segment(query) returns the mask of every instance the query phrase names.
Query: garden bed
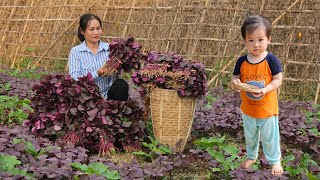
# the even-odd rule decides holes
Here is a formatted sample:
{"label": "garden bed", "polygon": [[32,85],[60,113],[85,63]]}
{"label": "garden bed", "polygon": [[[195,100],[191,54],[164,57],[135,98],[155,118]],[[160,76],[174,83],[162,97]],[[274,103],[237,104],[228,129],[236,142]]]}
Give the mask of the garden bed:
{"label": "garden bed", "polygon": [[[115,143],[115,149],[104,156],[98,156],[99,151],[93,151],[88,148],[80,147],[86,144],[72,142],[59,144],[54,140],[44,136],[37,136],[31,131],[32,127],[22,127],[23,113],[31,114],[38,113],[24,108],[28,105],[17,108],[17,101],[10,98],[16,95],[19,99],[34,98],[34,92],[27,91],[33,88],[17,84],[32,85],[41,81],[34,79],[10,77],[0,73],[0,82],[3,89],[7,83],[6,89],[2,91],[1,99],[7,102],[2,102],[0,134],[0,178],[5,179],[26,179],[30,178],[41,179],[72,179],[89,177],[99,179],[201,179],[303,179],[320,178],[319,161],[319,152],[320,106],[305,102],[280,102],[280,114],[279,118],[282,142],[283,165],[285,172],[281,177],[275,177],[270,175],[270,167],[261,153],[260,160],[249,170],[244,170],[238,167],[240,163],[245,157],[244,140],[239,107],[240,101],[238,92],[229,92],[219,87],[210,90],[207,96],[197,101],[195,116],[190,138],[183,153],[172,152],[168,147],[157,142],[153,137],[150,120],[143,120],[145,134],[139,138],[140,146],[130,152],[121,145]],[[130,95],[138,104],[137,109],[143,110],[143,101],[138,92],[133,89]],[[11,113],[10,118],[11,122],[8,124],[9,112],[17,112],[19,108],[25,111],[18,113]],[[35,107],[32,103],[41,101],[24,101],[25,105],[30,103],[31,107]],[[24,95],[20,92],[29,92]],[[19,87],[19,92],[15,89]]]}

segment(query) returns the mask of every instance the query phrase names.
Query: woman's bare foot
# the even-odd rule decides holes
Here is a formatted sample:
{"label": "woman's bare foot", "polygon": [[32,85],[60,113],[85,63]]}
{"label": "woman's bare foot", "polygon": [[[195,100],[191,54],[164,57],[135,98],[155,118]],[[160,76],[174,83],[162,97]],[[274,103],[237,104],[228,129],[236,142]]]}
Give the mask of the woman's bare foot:
{"label": "woman's bare foot", "polygon": [[281,176],[283,172],[283,168],[282,168],[281,164],[273,164],[275,165],[271,165],[271,174],[277,176]]}
{"label": "woman's bare foot", "polygon": [[256,159],[247,159],[243,161],[240,165],[241,168],[245,169],[249,168],[252,164],[256,162]]}

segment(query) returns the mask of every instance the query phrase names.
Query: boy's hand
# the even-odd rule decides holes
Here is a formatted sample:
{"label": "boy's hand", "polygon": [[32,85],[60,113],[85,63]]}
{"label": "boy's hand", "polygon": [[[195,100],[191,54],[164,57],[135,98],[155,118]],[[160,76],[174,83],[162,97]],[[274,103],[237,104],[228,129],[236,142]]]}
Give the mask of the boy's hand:
{"label": "boy's hand", "polygon": [[267,88],[263,87],[265,88],[261,88],[260,93],[252,93],[252,95],[256,97],[260,97],[268,93],[268,92]]}
{"label": "boy's hand", "polygon": [[239,92],[240,92],[240,89],[237,88],[233,85],[236,84],[240,84],[241,82],[241,80],[239,79],[234,79],[232,82],[232,88]]}
{"label": "boy's hand", "polygon": [[261,89],[261,93],[264,95],[268,93],[268,91],[266,87],[265,87]]}
{"label": "boy's hand", "polygon": [[237,84],[241,83],[241,80],[239,79],[234,79],[233,82],[233,84]]}

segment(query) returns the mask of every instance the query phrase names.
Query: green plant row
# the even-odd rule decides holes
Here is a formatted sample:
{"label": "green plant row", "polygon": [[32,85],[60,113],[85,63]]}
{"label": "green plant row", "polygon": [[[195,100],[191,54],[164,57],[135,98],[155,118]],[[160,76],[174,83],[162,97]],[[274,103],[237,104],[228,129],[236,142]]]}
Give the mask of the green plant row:
{"label": "green plant row", "polygon": [[31,101],[27,99],[23,99],[23,100],[20,99],[16,96],[10,97],[12,96],[0,96],[0,124],[10,124],[15,123],[20,124],[25,120],[28,118],[29,112],[33,112],[33,110],[30,106]]}

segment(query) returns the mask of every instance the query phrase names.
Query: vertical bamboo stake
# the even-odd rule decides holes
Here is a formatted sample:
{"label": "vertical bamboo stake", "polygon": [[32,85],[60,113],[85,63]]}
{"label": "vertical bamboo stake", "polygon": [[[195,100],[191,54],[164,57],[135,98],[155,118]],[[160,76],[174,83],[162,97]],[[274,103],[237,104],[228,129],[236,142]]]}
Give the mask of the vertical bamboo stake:
{"label": "vertical bamboo stake", "polygon": [[[68,0],[65,0],[63,4],[63,7],[59,10],[60,12],[58,18],[61,19],[63,18],[62,15],[64,11],[66,4],[67,6]],[[58,30],[62,21],[59,21],[55,23],[54,27],[52,32],[58,32],[60,30]],[[48,59],[50,60],[46,61],[45,70],[49,69],[48,68],[49,65],[50,67],[50,61],[54,61],[54,59]],[[52,38],[52,43],[55,40],[57,35],[55,34],[57,33],[54,33],[53,37]],[[48,54],[49,58],[51,55],[51,54],[49,51]]]}
{"label": "vertical bamboo stake", "polygon": [[106,23],[101,26],[106,27],[103,29],[107,29],[108,28],[106,22],[106,18],[107,12],[109,9],[110,4],[111,0],[108,0],[107,3],[105,10],[104,12],[102,21]]}
{"label": "vertical bamboo stake", "polygon": [[259,13],[261,14],[264,9],[265,1],[266,0],[263,0],[260,7]]}
{"label": "vertical bamboo stake", "polygon": [[[201,28],[198,28],[197,32],[196,30],[196,40],[193,45],[192,49],[191,54],[194,54],[195,52],[200,38],[199,37],[201,30]],[[198,24],[201,26],[205,18],[205,15],[206,11],[209,1],[210,0],[206,0],[205,3],[205,5],[201,14],[201,16],[200,20]]]}
{"label": "vertical bamboo stake", "polygon": [[[314,104],[317,104],[320,93],[320,73],[318,73],[318,77],[319,75],[318,80],[317,90],[316,91]],[[320,44],[318,47],[318,52],[320,52]],[[318,24],[318,28],[320,28],[320,24]]]}
{"label": "vertical bamboo stake", "polygon": [[0,48],[2,51],[2,47],[4,42],[6,38],[6,36],[8,33],[7,34],[9,27],[9,26],[11,22],[12,21],[10,21],[15,12],[16,8],[16,5],[18,0],[15,0],[14,3],[13,7],[14,6],[11,10],[10,14],[7,20],[7,23],[5,28],[4,33],[1,40]]}
{"label": "vertical bamboo stake", "polygon": [[103,20],[107,19],[106,18],[107,13],[109,5],[110,5],[111,0],[108,0],[107,3],[107,9],[106,7],[103,15]]}
{"label": "vertical bamboo stake", "polygon": [[134,5],[135,5],[136,0],[133,0],[131,6],[129,14],[123,31],[122,37],[125,37],[127,30],[128,27],[127,27],[131,17]]}
{"label": "vertical bamboo stake", "polygon": [[[78,35],[76,30],[76,33],[73,38],[71,45],[72,47],[76,42],[77,38],[78,40]],[[68,72],[68,64],[67,62],[65,69],[66,72]],[[75,11],[73,11],[69,13],[72,14],[77,14],[73,12]],[[68,62],[68,59],[67,60]]]}
{"label": "vertical bamboo stake", "polygon": [[[74,45],[76,41],[77,37],[78,39],[77,34],[73,37],[72,44],[73,45]],[[68,62],[66,66],[65,69],[65,71],[68,72]],[[68,61],[68,59],[66,60]]]}
{"label": "vertical bamboo stake", "polygon": [[[285,75],[286,71],[288,63],[287,63],[289,55],[290,47],[289,45],[287,51],[287,52],[285,57],[283,69],[283,78]],[[289,39],[289,43],[291,43],[293,39],[294,34],[294,30],[296,28],[293,28],[293,30],[291,32]],[[280,94],[282,90],[283,92],[284,86],[280,86],[278,90],[278,96],[279,98]],[[300,11],[297,15],[296,20],[294,23],[294,27],[296,27],[297,22],[300,16]],[[303,0],[302,0],[300,4],[300,10],[303,2]]]}
{"label": "vertical bamboo stake", "polygon": [[[46,5],[46,9],[45,13],[44,18],[42,17],[43,19],[41,20],[41,24],[38,36],[37,36],[35,44],[35,47],[38,47],[40,39],[41,38],[44,38],[42,37],[41,37],[41,33],[43,32],[45,25],[45,20],[47,19],[49,12],[48,14],[49,10],[49,9],[52,3],[52,1],[49,1],[49,3],[47,7]],[[30,68],[30,65],[32,64],[28,64],[27,68]]]}
{"label": "vertical bamboo stake", "polygon": [[[150,24],[151,24],[148,30],[147,39],[147,40],[152,41],[150,40],[149,40],[152,28],[152,26],[154,23],[157,12],[157,8],[158,6],[159,0],[156,0],[156,6],[154,8],[153,16]],[[143,48],[142,52],[146,51],[145,50],[145,46],[143,46]]]}
{"label": "vertical bamboo stake", "polygon": [[40,33],[44,30],[45,21],[48,17],[49,8],[51,5],[51,1],[48,2],[50,3],[47,7],[46,5],[46,9],[45,14],[43,19],[43,17],[39,17],[42,18],[41,23],[41,24],[38,37],[37,38],[35,43],[36,47],[39,43],[39,40],[42,38]]}
{"label": "vertical bamboo stake", "polygon": [[[3,14],[3,12],[5,9],[6,8],[1,8],[0,14]],[[2,1],[2,5],[0,6],[4,6],[6,2],[4,1]]]}
{"label": "vertical bamboo stake", "polygon": [[[236,10],[235,9],[234,14],[232,20],[232,24],[230,28],[229,26],[229,29],[227,39],[230,39],[230,37],[232,34],[232,28],[235,24],[236,16],[238,11]],[[226,51],[229,44],[229,43],[227,40],[226,43],[224,47],[223,56],[227,55],[226,54]],[[215,86],[217,86],[219,81],[219,76],[216,81]],[[236,7],[237,10],[239,6],[239,2],[238,0]],[[221,61],[220,64],[220,68],[222,68],[222,65],[223,61]],[[262,4],[264,4],[263,2]]]}
{"label": "vertical bamboo stake", "polygon": [[317,103],[319,97],[320,91],[320,73],[319,75],[317,89],[316,91],[314,104],[318,104]]}
{"label": "vertical bamboo stake", "polygon": [[12,62],[11,67],[14,67],[15,63],[16,60],[18,55],[18,51],[20,50],[21,46],[22,43],[21,43],[24,36],[26,32],[26,29],[28,25],[28,20],[30,16],[31,12],[34,2],[34,0],[32,0],[29,11],[28,10],[28,14],[26,18],[25,24],[23,29],[22,34],[20,37],[19,41],[18,46],[16,49],[14,58]]}
{"label": "vertical bamboo stake", "polygon": [[[170,38],[172,34],[173,28],[173,27],[175,24],[177,17],[178,16],[182,0],[179,0],[178,6],[176,7],[178,7],[176,11],[176,15],[175,13],[174,19],[170,28],[170,31],[167,37]],[[165,52],[168,52],[169,48],[170,40],[168,39]]]}

